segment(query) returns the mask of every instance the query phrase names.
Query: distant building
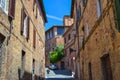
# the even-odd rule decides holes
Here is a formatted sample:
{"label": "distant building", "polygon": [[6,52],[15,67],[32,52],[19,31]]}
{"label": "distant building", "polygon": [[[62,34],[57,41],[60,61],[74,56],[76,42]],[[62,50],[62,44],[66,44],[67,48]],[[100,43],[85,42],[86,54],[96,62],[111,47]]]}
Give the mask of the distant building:
{"label": "distant building", "polygon": [[73,24],[73,20],[70,16],[66,15],[65,15],[63,20],[63,24],[64,26],[68,26],[69,27],[65,28],[65,32],[68,30],[66,29],[70,29],[68,28]]}
{"label": "distant building", "polygon": [[[50,66],[50,62],[48,58],[49,58],[49,52],[54,51],[55,47],[56,47],[60,45],[64,45],[64,38],[63,37],[64,31],[67,26],[53,26],[52,28],[48,29],[45,33],[46,37],[46,41],[45,45],[46,47],[45,51],[46,55],[46,65],[47,67]],[[58,65],[60,69],[60,64],[58,64]]]}
{"label": "distant building", "polygon": [[73,24],[73,18],[70,17],[72,16],[65,16],[64,19],[64,25],[70,26],[68,27],[67,27],[64,34],[63,33],[64,41],[64,49],[65,59],[64,57],[65,69],[66,69],[70,71],[74,72],[75,66],[75,62],[74,57],[75,59],[75,55],[76,51],[75,53],[76,48],[75,43],[75,34],[76,34],[75,30],[75,26]]}
{"label": "distant building", "polygon": [[37,80],[45,77],[45,52],[44,54],[45,48],[45,37],[44,26],[45,22],[47,22],[46,16],[42,0],[0,0],[0,80]]}

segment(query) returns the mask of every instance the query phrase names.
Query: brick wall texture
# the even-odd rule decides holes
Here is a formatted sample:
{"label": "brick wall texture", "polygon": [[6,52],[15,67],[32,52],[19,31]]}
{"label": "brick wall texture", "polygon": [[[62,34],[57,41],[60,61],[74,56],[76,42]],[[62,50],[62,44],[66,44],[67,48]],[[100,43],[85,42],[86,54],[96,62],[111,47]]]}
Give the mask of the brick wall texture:
{"label": "brick wall texture", "polygon": [[[43,16],[42,17],[42,12],[38,12],[38,16],[36,20],[35,15],[34,13],[33,15],[33,7],[32,5],[34,0],[16,0],[15,13],[15,19],[13,21],[13,26],[12,30],[11,35],[8,34],[10,34],[10,24],[8,20],[8,15],[3,12],[0,7],[0,33],[5,36],[8,41],[6,41],[5,44],[5,52],[1,54],[3,54],[2,63],[2,73],[0,75],[0,80],[22,80],[20,79],[21,63],[22,51],[26,52],[25,53],[25,59],[24,76],[24,80],[32,80],[32,66],[33,58],[35,61],[35,70],[34,74],[36,79],[34,80],[36,80],[40,77],[44,77],[45,75],[45,55],[44,51],[45,43],[44,23]],[[30,34],[29,32],[30,37],[27,41],[25,38],[25,37],[20,34],[21,24],[21,10],[24,5],[27,14],[30,18]],[[36,48],[33,47],[33,29],[35,29],[36,33]],[[11,36],[9,38],[8,37],[8,36]],[[7,42],[9,43],[7,44],[6,44]]]}
{"label": "brick wall texture", "polygon": [[[110,61],[109,67],[111,67],[112,78],[110,79],[104,79],[107,80],[119,80],[120,78],[120,41],[120,32],[119,34],[117,27],[116,29],[115,9],[114,0],[99,0],[101,1],[102,13],[100,17],[98,18],[97,12],[97,8],[96,3],[97,0],[86,0],[86,4],[87,5],[83,6],[82,0],[76,0],[75,3],[73,13],[74,11],[74,17],[73,17],[75,22],[74,23],[76,22],[76,5],[81,7],[81,18],[79,21],[78,26],[79,36],[83,35],[84,41],[81,49],[80,46],[77,52],[78,52],[76,58],[76,74],[78,78],[78,80],[103,80],[105,75],[104,76],[104,71],[102,67],[102,59],[105,55],[109,55]],[[86,36],[86,22],[88,22],[89,28],[89,34],[90,35]],[[92,79],[90,79],[90,74],[89,63],[91,63],[91,69]],[[76,37],[76,41],[75,45],[80,44],[77,40],[78,39],[80,38]],[[84,29],[83,31],[83,27],[84,25]],[[110,68],[109,71],[110,73]]]}

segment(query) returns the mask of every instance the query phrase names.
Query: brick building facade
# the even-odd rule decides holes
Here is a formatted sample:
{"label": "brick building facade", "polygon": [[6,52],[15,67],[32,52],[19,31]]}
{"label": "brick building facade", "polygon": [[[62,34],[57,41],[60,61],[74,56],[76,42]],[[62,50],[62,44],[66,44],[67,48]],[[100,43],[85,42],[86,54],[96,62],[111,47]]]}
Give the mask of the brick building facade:
{"label": "brick building facade", "polygon": [[75,62],[74,57],[75,59],[75,48],[76,50],[75,45],[75,40],[74,36],[75,38],[74,33],[74,29],[73,25],[71,25],[68,30],[64,33],[63,38],[64,36],[64,45],[65,59],[65,68],[68,70],[73,72],[75,67],[76,66],[73,66]]}
{"label": "brick building facade", "polygon": [[65,59],[64,57],[65,69],[66,69],[73,72],[75,71],[75,58],[74,60],[75,56],[75,48],[76,50],[75,41],[75,35],[76,31],[75,33],[75,27],[73,23],[73,18],[72,18],[69,16],[65,16],[64,18],[64,22],[65,24],[63,25],[66,25],[70,26],[66,29],[64,35],[63,33],[64,41],[64,47]]}
{"label": "brick building facade", "polygon": [[44,10],[43,1],[41,0],[0,0],[0,80],[37,80],[40,78],[44,78],[45,76],[45,56],[44,52],[45,46],[45,38],[44,25],[47,20],[46,19],[46,15]]}
{"label": "brick building facade", "polygon": [[[49,52],[54,51],[54,48],[60,45],[63,45],[64,44],[64,40],[62,34],[63,36],[64,30],[65,27],[63,26],[54,26],[45,32],[46,38],[46,44],[45,42],[46,50],[45,49],[46,57],[46,65],[47,67],[50,66],[49,56]],[[59,66],[59,64],[57,65]],[[59,68],[60,68],[61,67],[59,67]]]}
{"label": "brick building facade", "polygon": [[120,1],[116,0],[76,0],[72,0],[72,10],[71,17],[73,17],[75,26],[76,26],[76,38],[75,45],[77,46],[76,50],[76,58],[75,56],[76,62],[76,75],[78,79],[79,80],[119,80],[120,76],[120,62],[119,64],[120,58],[119,60],[120,55],[119,38],[120,40],[119,34],[120,26],[119,28],[120,21],[119,23],[120,15],[119,8],[120,10]]}

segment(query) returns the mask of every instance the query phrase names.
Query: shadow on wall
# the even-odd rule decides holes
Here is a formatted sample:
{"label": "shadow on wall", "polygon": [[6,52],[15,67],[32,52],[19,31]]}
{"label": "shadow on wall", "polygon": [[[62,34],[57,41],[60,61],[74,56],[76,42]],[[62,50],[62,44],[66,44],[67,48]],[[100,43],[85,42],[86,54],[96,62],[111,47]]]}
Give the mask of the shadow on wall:
{"label": "shadow on wall", "polygon": [[44,80],[44,78],[36,75],[35,74],[33,78],[33,74],[26,71],[24,71],[24,73],[21,78],[21,71],[22,70],[18,69],[18,74],[19,80]]}

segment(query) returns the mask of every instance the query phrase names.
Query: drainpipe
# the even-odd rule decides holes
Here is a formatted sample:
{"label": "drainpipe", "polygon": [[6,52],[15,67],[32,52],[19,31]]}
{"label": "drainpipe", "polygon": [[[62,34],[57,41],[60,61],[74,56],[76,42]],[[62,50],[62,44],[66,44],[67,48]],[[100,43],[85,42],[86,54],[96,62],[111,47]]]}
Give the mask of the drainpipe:
{"label": "drainpipe", "polygon": [[10,28],[8,37],[8,41],[9,41],[12,33],[13,25],[13,20],[9,15],[8,19],[10,24]]}
{"label": "drainpipe", "polygon": [[10,68],[9,63],[10,65],[9,58],[9,52],[8,54],[9,50],[8,52],[9,46],[9,41],[11,37],[13,26],[13,21],[11,20],[13,20],[9,15],[8,18],[10,25],[9,33],[7,37],[5,38],[7,38],[6,45],[6,55],[5,59],[6,57],[5,61],[6,65],[5,63],[6,67],[6,79],[9,79],[9,66]]}

